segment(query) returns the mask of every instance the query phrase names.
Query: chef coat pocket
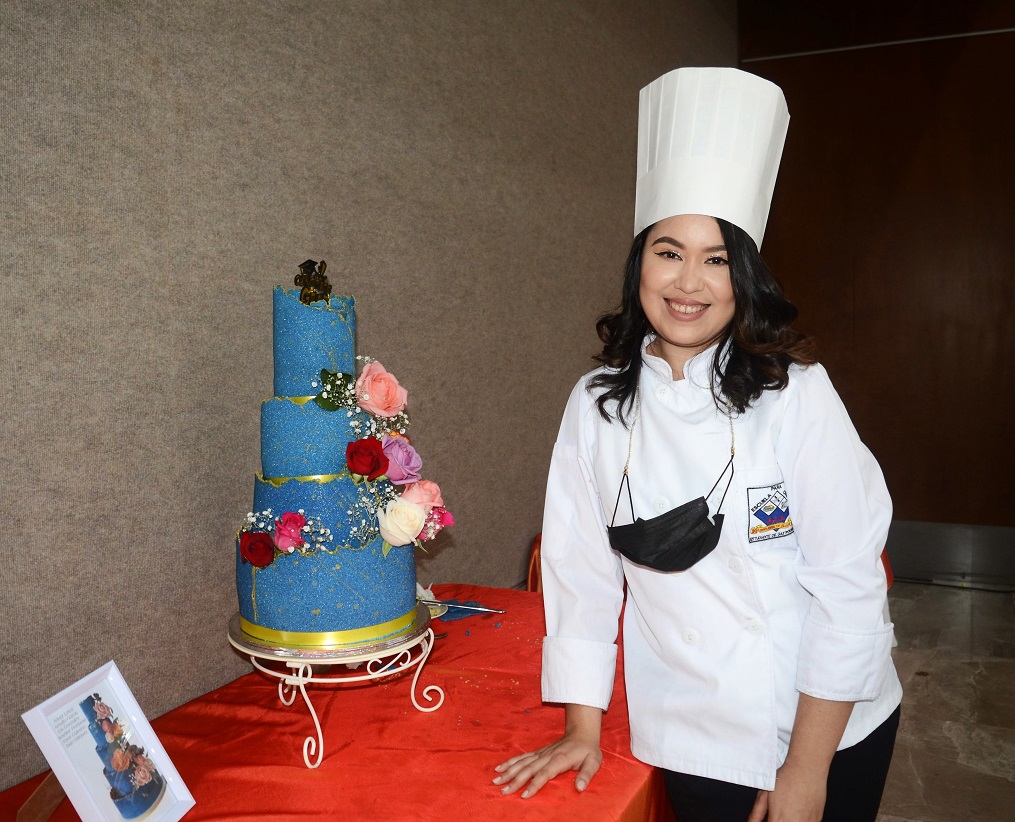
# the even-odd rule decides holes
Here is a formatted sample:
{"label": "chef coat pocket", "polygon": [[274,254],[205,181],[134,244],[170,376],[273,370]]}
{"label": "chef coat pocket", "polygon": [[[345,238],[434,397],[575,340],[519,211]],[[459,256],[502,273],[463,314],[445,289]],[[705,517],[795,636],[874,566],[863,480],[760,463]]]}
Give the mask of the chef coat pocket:
{"label": "chef coat pocket", "polygon": [[745,469],[737,474],[741,482],[741,495],[738,501],[737,523],[751,553],[776,547],[785,548],[796,545],[792,505],[780,469],[776,466]]}

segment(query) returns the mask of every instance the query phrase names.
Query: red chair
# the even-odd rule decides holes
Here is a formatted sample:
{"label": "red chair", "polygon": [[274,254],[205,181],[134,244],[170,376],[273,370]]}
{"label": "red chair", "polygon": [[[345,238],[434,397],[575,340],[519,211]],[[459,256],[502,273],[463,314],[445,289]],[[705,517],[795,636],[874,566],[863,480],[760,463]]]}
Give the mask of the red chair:
{"label": "red chair", "polygon": [[541,532],[533,540],[531,545],[527,581],[527,591],[534,592],[541,592],[541,568],[540,564]]}

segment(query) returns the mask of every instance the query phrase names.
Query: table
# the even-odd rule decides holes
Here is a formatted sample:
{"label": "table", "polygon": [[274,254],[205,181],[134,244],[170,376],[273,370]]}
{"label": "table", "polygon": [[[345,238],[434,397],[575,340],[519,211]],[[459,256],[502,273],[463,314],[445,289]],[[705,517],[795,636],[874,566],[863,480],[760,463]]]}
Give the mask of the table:
{"label": "table", "polygon": [[[540,702],[539,678],[543,621],[541,594],[460,584],[434,585],[435,596],[507,610],[503,613],[432,623],[439,638],[420,675],[419,686],[439,685],[447,696],[441,709],[423,714],[410,703],[411,671],[375,682],[349,685],[309,685],[327,743],[322,763],[313,771],[304,765],[302,745],[314,728],[305,706],[280,704],[276,680],[253,671],[152,721],[152,726],[197,803],[184,819],[188,822],[203,820],[419,820],[556,820],[580,815],[590,822],[673,822],[660,773],[630,755],[622,671],[618,671],[611,709],[604,716],[602,742],[604,757],[601,770],[583,794],[574,791],[574,774],[561,776],[530,799],[503,795],[491,781],[498,762],[551,741],[563,730],[563,708]],[[46,775],[41,774],[0,794],[0,818],[10,818]],[[53,817],[54,821],[79,819],[66,799]]]}

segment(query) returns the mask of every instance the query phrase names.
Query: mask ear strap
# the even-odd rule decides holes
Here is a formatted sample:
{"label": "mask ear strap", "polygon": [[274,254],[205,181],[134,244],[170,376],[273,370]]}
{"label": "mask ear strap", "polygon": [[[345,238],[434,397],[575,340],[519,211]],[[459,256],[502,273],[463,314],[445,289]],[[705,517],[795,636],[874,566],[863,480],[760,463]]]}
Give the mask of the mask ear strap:
{"label": "mask ear strap", "polygon": [[729,471],[729,479],[716,512],[720,510],[731,485],[735,472],[733,464],[735,453],[735,440],[732,416],[728,408],[727,415],[730,427],[731,438],[730,451],[730,459],[708,494],[705,498],[707,500],[715,490],[724,475]]}
{"label": "mask ear strap", "polygon": [[729,471],[729,479],[726,486],[718,507],[717,506],[716,513],[721,510],[723,503],[731,485],[735,470],[733,466],[733,455],[726,465],[709,494],[705,499],[707,500],[718,485],[724,475]]}
{"label": "mask ear strap", "polygon": [[625,468],[620,487],[618,490],[618,496],[616,501],[612,519],[609,526],[613,528],[619,504],[621,495],[625,486],[627,487],[632,520],[634,520],[633,506],[627,469]]}
{"label": "mask ear strap", "polygon": [[634,428],[640,416],[640,393],[636,391],[635,400],[635,413],[629,434],[629,440],[627,457],[623,471],[623,474],[610,526],[613,528],[622,492],[626,484],[628,495],[632,522],[635,518],[633,507],[633,502],[628,474],[633,444]]}

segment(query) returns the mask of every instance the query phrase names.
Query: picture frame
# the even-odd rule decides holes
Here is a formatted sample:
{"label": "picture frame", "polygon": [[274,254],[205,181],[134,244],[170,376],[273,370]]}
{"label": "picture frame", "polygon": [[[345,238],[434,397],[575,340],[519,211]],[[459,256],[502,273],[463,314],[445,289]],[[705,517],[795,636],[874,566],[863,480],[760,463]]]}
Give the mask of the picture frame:
{"label": "picture frame", "polygon": [[108,822],[177,822],[196,804],[158,739],[115,663],[111,661],[22,715],[23,719],[77,812],[84,819]]}

